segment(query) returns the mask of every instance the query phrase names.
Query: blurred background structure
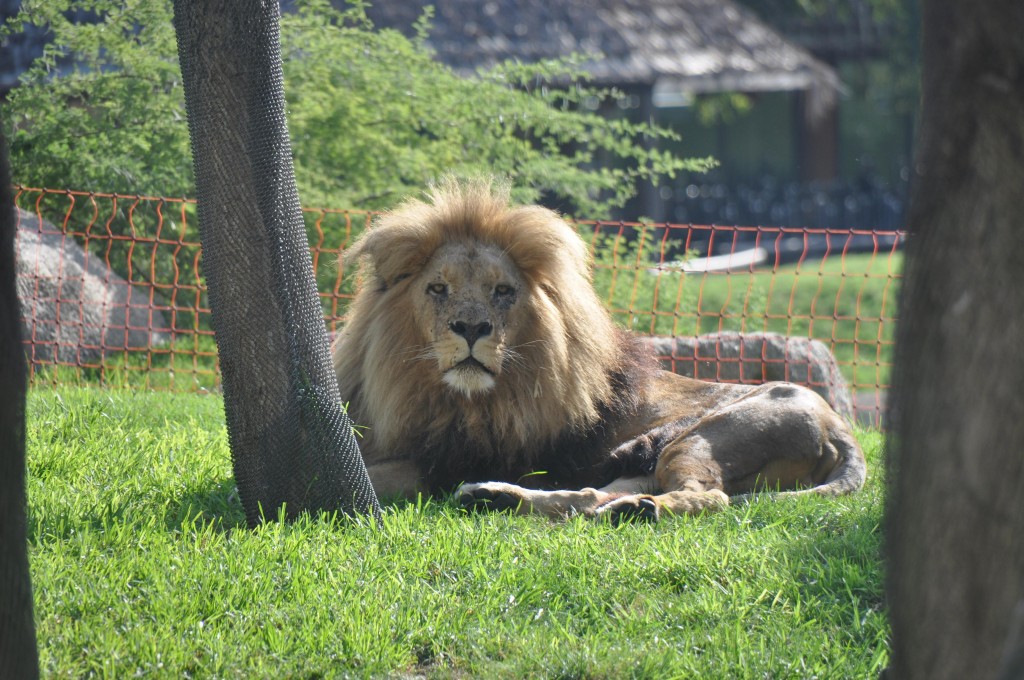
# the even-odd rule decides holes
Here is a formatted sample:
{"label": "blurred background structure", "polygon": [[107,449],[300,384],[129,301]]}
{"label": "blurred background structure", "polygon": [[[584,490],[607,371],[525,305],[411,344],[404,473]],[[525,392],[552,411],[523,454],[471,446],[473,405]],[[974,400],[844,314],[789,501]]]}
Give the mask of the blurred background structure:
{"label": "blurred background structure", "polygon": [[[426,6],[434,7],[425,43],[441,62],[466,75],[508,59],[529,63],[579,54],[597,84],[615,87],[626,95],[616,103],[593,101],[593,107],[607,117],[653,122],[678,132],[680,140],[650,142],[682,156],[714,156],[720,166],[709,173],[685,173],[673,179],[639,185],[637,196],[615,216],[677,223],[804,227],[834,229],[897,229],[903,227],[918,87],[916,0],[616,0],[375,0],[366,11],[377,28],[393,28],[413,37]],[[16,86],[18,75],[41,53],[48,38],[45,31],[32,26],[6,39],[0,54],[0,93]],[[0,0],[0,18],[16,15],[20,0]],[[81,9],[73,9],[72,21],[91,21]],[[292,12],[295,0],[283,0],[282,11]],[[335,7],[346,8],[345,0],[332,0]]]}
{"label": "blurred background structure", "polygon": [[367,10],[375,24],[412,34],[425,5],[435,7],[427,42],[441,61],[466,74],[509,58],[529,63],[578,53],[597,83],[619,89],[628,95],[604,115],[654,121],[679,133],[682,139],[666,147],[686,155],[715,157],[721,166],[711,173],[682,176],[657,186],[641,185],[638,197],[621,212],[627,218],[643,216],[659,222],[829,228],[902,228],[916,103],[916,5],[910,0],[651,0],[640,2],[621,0],[434,0],[377,0]]}

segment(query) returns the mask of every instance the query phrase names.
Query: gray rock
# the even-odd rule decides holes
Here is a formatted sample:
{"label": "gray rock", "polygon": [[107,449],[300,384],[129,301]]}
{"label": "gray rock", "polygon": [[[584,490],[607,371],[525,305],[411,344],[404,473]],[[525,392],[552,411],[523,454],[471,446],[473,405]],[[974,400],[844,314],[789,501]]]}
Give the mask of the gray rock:
{"label": "gray rock", "polygon": [[15,241],[16,281],[21,308],[23,340],[31,345],[28,358],[32,362],[58,362],[78,365],[96,361],[101,355],[127,350],[143,350],[169,341],[169,326],[163,314],[150,305],[150,288],[143,284],[131,284],[110,269],[101,257],[86,253],[76,240],[64,236],[61,230],[38,216],[19,209],[17,213],[18,228]]}
{"label": "gray rock", "polygon": [[822,396],[841,415],[853,418],[854,412],[850,392],[828,347],[819,341],[802,337],[791,337],[774,333],[755,333],[721,332],[694,337],[653,337],[648,340],[666,369],[684,375],[710,381],[756,384],[772,381],[783,380],[807,386]]}

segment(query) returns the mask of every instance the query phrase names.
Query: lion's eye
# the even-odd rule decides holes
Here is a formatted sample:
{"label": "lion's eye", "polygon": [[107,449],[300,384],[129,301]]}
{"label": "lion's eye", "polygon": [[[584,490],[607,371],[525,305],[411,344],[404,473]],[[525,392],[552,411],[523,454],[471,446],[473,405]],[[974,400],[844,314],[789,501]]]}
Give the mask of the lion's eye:
{"label": "lion's eye", "polygon": [[428,285],[427,290],[429,294],[440,296],[440,295],[444,295],[448,292],[448,288],[446,284],[442,283],[433,283]]}
{"label": "lion's eye", "polygon": [[495,295],[500,296],[508,296],[513,294],[515,290],[512,286],[504,284],[499,284],[495,286],[494,291]]}

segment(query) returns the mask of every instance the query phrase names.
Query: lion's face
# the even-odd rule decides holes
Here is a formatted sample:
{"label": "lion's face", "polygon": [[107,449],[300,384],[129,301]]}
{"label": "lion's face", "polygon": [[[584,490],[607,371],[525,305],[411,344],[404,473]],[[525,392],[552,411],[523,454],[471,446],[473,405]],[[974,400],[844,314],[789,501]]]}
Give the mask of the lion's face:
{"label": "lion's face", "polygon": [[496,247],[477,242],[449,243],[439,248],[423,269],[409,284],[409,295],[421,297],[421,304],[415,305],[418,325],[427,348],[421,355],[434,361],[445,385],[468,396],[493,389],[507,363],[514,361],[516,318],[520,316],[527,290],[522,276],[509,257]]}
{"label": "lion's face", "polygon": [[622,369],[621,336],[591,284],[588,246],[573,226],[542,206],[511,206],[507,191],[488,182],[449,180],[433,188],[425,200],[411,199],[382,216],[346,251],[345,262],[360,262],[361,281],[333,353],[340,394],[355,421],[368,427],[361,444],[371,457],[393,455],[395,451],[436,450],[452,435],[471,443],[476,455],[496,455],[513,449],[526,455],[554,442],[565,430],[592,427],[602,416],[602,406],[613,398],[610,375]]}

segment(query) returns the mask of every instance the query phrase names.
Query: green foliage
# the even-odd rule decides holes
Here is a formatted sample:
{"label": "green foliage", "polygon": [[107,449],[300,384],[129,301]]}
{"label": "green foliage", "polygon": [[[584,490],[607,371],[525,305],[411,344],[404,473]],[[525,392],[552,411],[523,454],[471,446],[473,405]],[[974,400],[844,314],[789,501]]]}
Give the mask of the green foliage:
{"label": "green foliage", "polygon": [[[582,102],[616,97],[617,93],[591,88],[573,60],[532,65],[506,64],[466,79],[434,61],[423,43],[428,17],[420,21],[420,38],[410,41],[394,30],[375,30],[358,4],[341,12],[324,0],[304,0],[295,13],[282,16],[282,44],[290,128],[300,195],[306,204],[372,209],[388,206],[443,173],[503,175],[513,179],[517,199],[529,203],[544,194],[571,205],[589,217],[602,217],[632,196],[637,181],[710,167],[710,159],[686,161],[649,147],[648,141],[673,135],[651,125],[604,119],[581,106]],[[39,186],[174,196],[192,194],[194,186],[170,3],[165,0],[29,0],[5,30],[13,33],[27,23],[48,28],[54,39],[2,109],[17,182]],[[64,16],[71,9],[103,18],[96,24],[73,23]]]}
{"label": "green foliage", "polygon": [[701,124],[709,127],[720,123],[728,124],[752,111],[753,103],[750,96],[742,93],[721,93],[719,94],[707,94],[697,97],[694,103],[697,113],[697,117]]}
{"label": "green foliage", "polygon": [[[23,77],[23,84],[12,91],[2,109],[4,131],[8,141],[15,181],[31,185],[124,193],[159,193],[178,196],[190,193],[193,182],[184,107],[169,2],[94,0],[25,0],[20,14],[10,20],[4,30],[17,33],[25,23],[47,28],[53,39]],[[75,24],[66,17],[74,9],[78,15],[102,15],[104,20],[95,24]]]}
{"label": "green foliage", "polygon": [[66,388],[31,392],[28,413],[28,531],[42,672],[46,677],[220,677],[729,678],[875,678],[887,661],[889,628],[884,609],[880,524],[882,520],[881,434],[858,432],[868,458],[870,479],[864,491],[844,498],[761,498],[706,516],[667,518],[657,525],[612,527],[579,519],[563,522],[503,515],[466,515],[447,499],[389,506],[382,523],[319,517],[246,529],[234,487],[220,397]]}

